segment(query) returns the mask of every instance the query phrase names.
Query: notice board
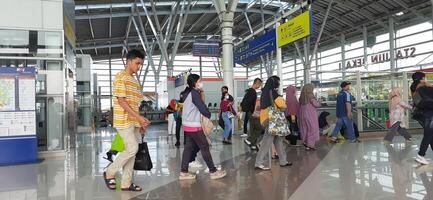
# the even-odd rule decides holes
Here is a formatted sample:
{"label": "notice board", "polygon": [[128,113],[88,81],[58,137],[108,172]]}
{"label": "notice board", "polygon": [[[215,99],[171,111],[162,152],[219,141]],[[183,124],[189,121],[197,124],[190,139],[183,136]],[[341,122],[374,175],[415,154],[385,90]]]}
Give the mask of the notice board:
{"label": "notice board", "polygon": [[313,19],[312,11],[310,8],[310,10],[303,13],[278,26],[277,31],[277,41],[278,47],[281,47],[303,38],[309,36],[311,31],[312,31]]}
{"label": "notice board", "polygon": [[36,162],[37,152],[36,125],[35,100],[35,81],[36,69],[32,67],[21,68],[11,67],[0,67],[0,151],[0,165],[32,162]]}

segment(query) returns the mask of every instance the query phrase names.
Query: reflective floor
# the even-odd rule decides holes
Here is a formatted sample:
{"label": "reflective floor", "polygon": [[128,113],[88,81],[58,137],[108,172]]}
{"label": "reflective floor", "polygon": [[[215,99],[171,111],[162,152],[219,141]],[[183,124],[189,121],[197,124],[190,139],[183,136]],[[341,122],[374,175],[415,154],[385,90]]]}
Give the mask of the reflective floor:
{"label": "reflective floor", "polygon": [[[135,183],[143,187],[143,191],[138,193],[131,192],[111,191],[106,188],[102,178],[102,173],[109,162],[102,158],[109,147],[114,134],[111,129],[100,130],[96,133],[80,133],[77,139],[77,147],[67,152],[66,159],[48,159],[38,164],[0,167],[0,200],[44,199],[64,200],[111,199],[183,199],[187,200],[218,199],[230,200],[235,199],[245,200],[278,199],[310,199],[314,200],[323,199],[429,199],[433,200],[433,165],[420,167],[413,161],[420,138],[416,135],[413,144],[405,144],[402,138],[396,138],[393,145],[384,145],[381,140],[367,140],[360,144],[350,144],[346,143],[334,145],[328,144],[323,138],[317,151],[306,151],[300,147],[286,147],[288,159],[294,163],[293,167],[280,168],[277,161],[271,161],[272,171],[258,171],[254,169],[255,152],[250,152],[238,136],[234,136],[234,144],[230,146],[222,145],[220,141],[221,133],[214,135],[211,151],[214,161],[228,172],[228,177],[218,180],[210,180],[206,167],[191,170],[199,174],[196,181],[177,181],[180,165],[182,150],[174,147],[174,136],[168,136],[163,125],[156,125],[151,127],[146,138],[154,165],[153,171],[147,172],[135,172]],[[429,150],[426,157],[433,158],[433,153]],[[199,153],[198,159],[205,165]]]}

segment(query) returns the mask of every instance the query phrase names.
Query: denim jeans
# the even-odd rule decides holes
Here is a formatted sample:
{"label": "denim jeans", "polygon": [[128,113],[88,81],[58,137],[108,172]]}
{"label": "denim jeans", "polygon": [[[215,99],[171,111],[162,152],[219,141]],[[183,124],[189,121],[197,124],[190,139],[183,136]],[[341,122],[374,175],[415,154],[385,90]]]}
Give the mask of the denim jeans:
{"label": "denim jeans", "polygon": [[353,121],[347,117],[340,117],[342,118],[338,118],[335,128],[332,134],[332,137],[337,137],[338,131],[339,133],[343,125],[345,125],[346,129],[345,134],[346,132],[346,138],[350,140],[354,140],[356,139],[354,131]]}
{"label": "denim jeans", "polygon": [[229,135],[230,135],[231,127],[231,119],[229,118],[230,112],[223,112],[222,115],[222,117],[224,121],[224,132],[223,136],[224,138],[222,139],[228,139]]}

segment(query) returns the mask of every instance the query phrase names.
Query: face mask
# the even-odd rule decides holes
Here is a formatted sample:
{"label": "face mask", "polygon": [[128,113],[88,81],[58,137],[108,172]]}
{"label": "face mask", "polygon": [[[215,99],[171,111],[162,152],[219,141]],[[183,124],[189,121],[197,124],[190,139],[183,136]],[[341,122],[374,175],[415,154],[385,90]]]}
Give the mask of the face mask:
{"label": "face mask", "polygon": [[199,83],[197,83],[196,86],[197,88],[202,89],[203,87],[203,83],[201,82]]}

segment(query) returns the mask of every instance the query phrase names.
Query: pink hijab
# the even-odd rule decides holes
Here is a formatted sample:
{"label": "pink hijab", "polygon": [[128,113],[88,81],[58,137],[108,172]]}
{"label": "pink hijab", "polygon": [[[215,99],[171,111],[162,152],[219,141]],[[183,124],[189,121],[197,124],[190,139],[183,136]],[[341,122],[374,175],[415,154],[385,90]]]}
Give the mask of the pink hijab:
{"label": "pink hijab", "polygon": [[401,101],[401,88],[397,87],[392,89],[389,95],[389,110],[390,112],[395,110]]}
{"label": "pink hijab", "polygon": [[288,116],[293,115],[297,115],[299,114],[300,106],[298,100],[296,96],[296,87],[289,85],[286,89],[286,106],[285,115]]}

